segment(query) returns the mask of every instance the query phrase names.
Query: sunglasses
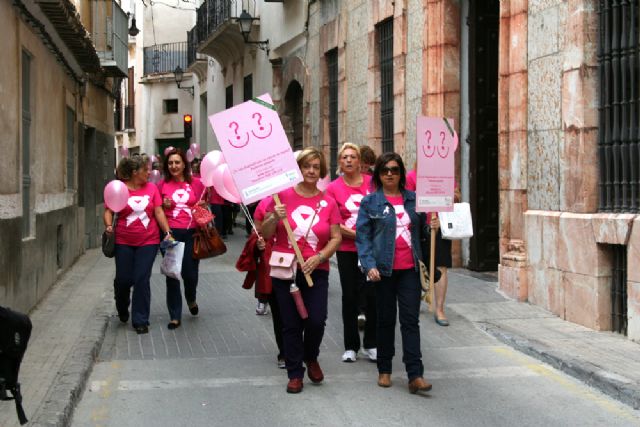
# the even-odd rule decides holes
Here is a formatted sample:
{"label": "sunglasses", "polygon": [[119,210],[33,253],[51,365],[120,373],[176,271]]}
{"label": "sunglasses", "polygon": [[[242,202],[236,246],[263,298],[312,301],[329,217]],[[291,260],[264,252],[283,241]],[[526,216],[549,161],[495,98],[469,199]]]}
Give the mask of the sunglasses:
{"label": "sunglasses", "polygon": [[388,175],[390,172],[391,174],[392,175],[399,175],[400,173],[400,168],[399,166],[395,166],[391,167],[383,166],[385,167],[381,167],[380,172],[381,175]]}

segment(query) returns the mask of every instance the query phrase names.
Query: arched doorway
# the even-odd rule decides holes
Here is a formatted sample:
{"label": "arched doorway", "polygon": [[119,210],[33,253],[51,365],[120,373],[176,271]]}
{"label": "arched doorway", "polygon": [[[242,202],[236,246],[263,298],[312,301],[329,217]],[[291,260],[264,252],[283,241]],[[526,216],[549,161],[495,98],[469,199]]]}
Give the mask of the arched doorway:
{"label": "arched doorway", "polygon": [[303,149],[303,90],[298,81],[292,80],[287,88],[285,96],[285,107],[284,111],[283,124],[291,145],[294,151]]}

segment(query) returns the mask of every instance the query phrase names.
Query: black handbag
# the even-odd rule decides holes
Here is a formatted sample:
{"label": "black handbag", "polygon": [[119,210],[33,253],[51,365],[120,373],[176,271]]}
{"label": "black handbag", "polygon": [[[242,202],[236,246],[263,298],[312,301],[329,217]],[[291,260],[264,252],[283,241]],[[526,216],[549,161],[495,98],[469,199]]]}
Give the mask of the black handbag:
{"label": "black handbag", "polygon": [[115,255],[115,235],[116,229],[115,225],[117,220],[117,213],[113,218],[113,224],[112,226],[113,230],[111,234],[104,231],[102,235],[102,251],[105,256],[112,259]]}

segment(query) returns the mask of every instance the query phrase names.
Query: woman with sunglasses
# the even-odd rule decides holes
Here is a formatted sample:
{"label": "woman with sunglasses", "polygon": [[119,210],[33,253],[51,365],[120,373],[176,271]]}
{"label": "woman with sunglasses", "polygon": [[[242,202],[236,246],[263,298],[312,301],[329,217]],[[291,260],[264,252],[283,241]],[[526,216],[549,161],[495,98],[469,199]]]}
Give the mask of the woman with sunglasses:
{"label": "woman with sunglasses", "polygon": [[[303,177],[303,181],[290,188],[279,193],[281,204],[276,206],[273,201],[266,209],[267,213],[262,224],[256,224],[262,232],[264,240],[268,240],[275,236],[272,248],[272,255],[277,252],[288,254],[294,253],[283,222],[288,221],[305,262],[297,266],[297,274],[289,280],[274,277],[272,268],[272,287],[279,305],[282,324],[284,355],[289,381],[286,389],[288,393],[298,393],[302,391],[305,362],[309,379],[314,383],[321,383],[324,378],[318,359],[327,317],[328,293],[329,259],[337,249],[341,241],[340,222],[340,215],[335,201],[318,190],[317,185],[319,179],[327,176],[327,167],[323,153],[314,147],[307,147],[298,155],[297,162]],[[295,301],[291,294],[291,286],[296,283],[308,314],[308,318],[303,320],[296,307]],[[308,286],[304,274],[310,275],[313,281],[313,287]]]}
{"label": "woman with sunglasses", "polygon": [[414,191],[405,190],[406,172],[402,158],[397,153],[385,153],[377,159],[372,178],[375,192],[366,196],[362,200],[356,225],[356,245],[360,262],[368,280],[375,283],[377,310],[377,348],[378,386],[391,387],[392,360],[395,352],[394,348],[396,315],[398,308],[402,337],[403,359],[409,382],[409,392],[429,391],[432,387],[423,377],[423,368],[420,346],[419,315],[421,289],[418,260],[422,258],[420,243],[420,233],[424,218],[415,211],[416,199]]}
{"label": "woman with sunglasses", "polygon": [[363,352],[370,361],[376,361],[377,354],[376,333],[375,288],[369,283],[365,283],[364,275],[358,265],[358,258],[355,244],[356,226],[356,221],[360,204],[364,196],[369,194],[371,186],[371,177],[361,173],[360,162],[360,150],[358,146],[348,142],[343,145],[338,153],[339,169],[343,174],[329,184],[326,194],[334,199],[338,206],[342,220],[341,224],[342,242],[336,254],[342,292],[342,312],[344,343],[345,350],[342,358],[342,362],[355,362],[361,343],[358,325],[359,303],[363,298],[366,303],[366,320],[362,345]]}

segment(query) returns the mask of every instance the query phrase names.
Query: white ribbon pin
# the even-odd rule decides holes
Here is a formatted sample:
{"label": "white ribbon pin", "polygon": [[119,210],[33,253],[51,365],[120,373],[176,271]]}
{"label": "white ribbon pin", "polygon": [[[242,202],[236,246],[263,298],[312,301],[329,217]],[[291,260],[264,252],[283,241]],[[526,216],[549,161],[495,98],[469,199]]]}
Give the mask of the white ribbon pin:
{"label": "white ribbon pin", "polygon": [[188,208],[187,203],[189,199],[189,194],[187,190],[182,189],[178,189],[173,193],[172,198],[176,205],[173,211],[173,218],[175,218],[179,215],[180,211],[184,211],[191,217],[192,215],[191,210]]}
{"label": "white ribbon pin", "polygon": [[150,220],[145,210],[149,204],[150,197],[148,194],[143,196],[133,196],[128,198],[128,204],[133,211],[126,219],[126,225],[128,226],[132,223],[138,219],[141,221],[145,228],[147,228]]}

